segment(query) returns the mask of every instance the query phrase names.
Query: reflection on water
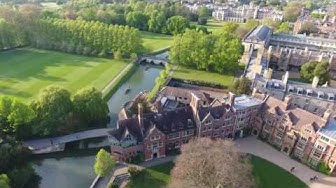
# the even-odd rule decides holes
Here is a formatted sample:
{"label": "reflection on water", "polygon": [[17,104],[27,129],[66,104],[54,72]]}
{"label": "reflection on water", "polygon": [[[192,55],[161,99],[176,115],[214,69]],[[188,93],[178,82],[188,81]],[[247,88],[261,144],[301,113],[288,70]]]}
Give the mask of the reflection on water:
{"label": "reflection on water", "polygon": [[[116,93],[112,96],[108,102],[108,104],[110,111],[111,123],[107,126],[111,127],[115,127],[116,125],[118,114],[123,105],[128,101],[132,100],[138,93],[145,90],[150,91],[154,85],[156,77],[158,77],[160,73],[161,69],[158,67],[151,67],[147,70],[145,70],[145,66],[140,65],[138,69],[136,71],[130,78],[130,79],[123,84]],[[125,95],[125,91],[129,88],[132,90],[126,94]]]}
{"label": "reflection on water", "polygon": [[[89,156],[73,157],[66,157],[58,159],[50,158],[41,159],[36,161],[35,162],[34,166],[37,172],[42,178],[40,186],[42,188],[86,188],[90,186],[95,177],[93,170],[93,166],[95,157],[93,154]],[[156,77],[159,76],[161,69],[158,67],[151,67],[147,70],[145,70],[145,66],[140,65],[138,69],[134,73],[115,93],[108,102],[108,105],[110,110],[111,122],[108,126],[113,127],[116,125],[117,118],[117,114],[121,108],[127,101],[131,100],[141,91],[145,90],[149,91],[154,85]],[[125,90],[128,88],[132,89],[125,95]]]}

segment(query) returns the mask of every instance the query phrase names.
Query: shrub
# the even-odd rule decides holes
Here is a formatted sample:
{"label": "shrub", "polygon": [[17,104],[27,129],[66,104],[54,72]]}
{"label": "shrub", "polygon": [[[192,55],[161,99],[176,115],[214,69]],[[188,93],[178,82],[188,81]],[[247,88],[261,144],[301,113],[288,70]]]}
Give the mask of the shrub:
{"label": "shrub", "polygon": [[326,165],[328,164],[324,162],[320,162],[317,166],[317,170],[325,174],[329,175],[330,173],[330,169],[328,165]]}
{"label": "shrub", "polygon": [[135,178],[136,177],[140,174],[142,170],[135,166],[129,166],[128,169],[128,173],[130,174],[131,178]]}

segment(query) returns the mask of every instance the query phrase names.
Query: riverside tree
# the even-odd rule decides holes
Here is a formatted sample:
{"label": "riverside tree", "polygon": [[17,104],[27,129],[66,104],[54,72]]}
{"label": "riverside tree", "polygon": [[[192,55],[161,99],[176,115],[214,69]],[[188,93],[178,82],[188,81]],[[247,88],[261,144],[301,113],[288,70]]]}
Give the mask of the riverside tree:
{"label": "riverside tree", "polygon": [[76,116],[78,116],[81,121],[81,124],[84,125],[88,126],[97,124],[99,125],[103,125],[106,123],[108,115],[108,108],[107,103],[103,100],[101,92],[96,90],[94,87],[89,88],[83,89],[79,91],[74,95],[73,100],[74,112]]}
{"label": "riverside tree", "polygon": [[243,77],[239,79],[237,79],[235,80],[232,86],[231,91],[232,92],[239,95],[243,94],[247,94],[247,95],[251,93],[251,82],[248,78],[244,77]]}
{"label": "riverside tree", "polygon": [[104,177],[112,170],[116,163],[115,159],[106,151],[104,149],[100,149],[96,156],[96,160],[94,166],[94,168],[95,174],[101,177]]}
{"label": "riverside tree", "polygon": [[222,73],[233,73],[238,67],[238,62],[243,52],[243,47],[240,40],[231,33],[223,29],[223,32],[214,34],[206,34],[202,32],[198,32],[194,30],[189,30],[187,29],[185,33],[178,35],[174,37],[174,42],[171,48],[169,56],[171,62],[174,62],[187,67],[202,70],[212,71]]}
{"label": "riverside tree", "polygon": [[219,139],[217,140],[212,140],[209,138],[197,138],[199,139],[192,140],[187,144],[182,145],[181,150],[181,155],[178,156],[171,174],[172,179],[170,188],[216,188],[221,187],[240,188],[242,187],[247,188],[255,186],[252,176],[252,166],[248,158],[244,155],[238,152],[232,141]]}

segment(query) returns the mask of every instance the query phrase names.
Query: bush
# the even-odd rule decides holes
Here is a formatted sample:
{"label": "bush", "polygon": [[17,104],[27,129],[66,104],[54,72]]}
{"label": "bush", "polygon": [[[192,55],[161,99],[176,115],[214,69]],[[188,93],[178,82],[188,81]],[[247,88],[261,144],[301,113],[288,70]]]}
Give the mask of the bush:
{"label": "bush", "polygon": [[130,174],[131,178],[135,178],[136,177],[140,174],[142,170],[135,166],[129,166],[128,169],[128,173]]}
{"label": "bush", "polygon": [[326,165],[328,164],[324,162],[320,162],[317,166],[317,170],[325,174],[329,175],[330,173],[330,169],[328,165]]}
{"label": "bush", "polygon": [[198,24],[201,25],[206,25],[207,23],[207,18],[205,17],[202,17],[198,18]]}
{"label": "bush", "polygon": [[115,183],[110,184],[108,187],[111,188],[119,188],[119,186]]}

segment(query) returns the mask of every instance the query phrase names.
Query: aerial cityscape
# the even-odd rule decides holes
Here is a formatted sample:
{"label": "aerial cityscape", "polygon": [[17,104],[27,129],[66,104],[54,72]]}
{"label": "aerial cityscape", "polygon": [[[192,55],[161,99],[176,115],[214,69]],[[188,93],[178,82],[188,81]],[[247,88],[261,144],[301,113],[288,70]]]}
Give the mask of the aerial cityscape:
{"label": "aerial cityscape", "polygon": [[225,188],[336,188],[336,0],[161,0],[0,0],[0,188]]}

